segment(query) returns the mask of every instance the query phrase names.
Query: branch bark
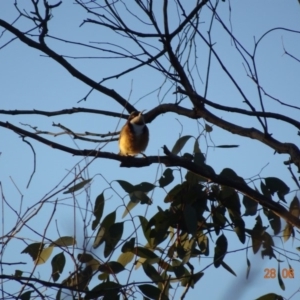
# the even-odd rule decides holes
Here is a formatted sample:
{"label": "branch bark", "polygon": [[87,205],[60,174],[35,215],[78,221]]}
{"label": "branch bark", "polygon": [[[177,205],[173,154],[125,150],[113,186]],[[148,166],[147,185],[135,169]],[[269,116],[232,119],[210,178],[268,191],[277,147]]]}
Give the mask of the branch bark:
{"label": "branch bark", "polygon": [[166,156],[149,156],[145,158],[139,158],[122,156],[112,153],[86,149],[82,150],[74,149],[48,140],[35,134],[22,129],[7,122],[0,122],[0,126],[5,127],[23,136],[30,137],[42,143],[51,147],[71,154],[75,156],[86,156],[110,159],[121,162],[121,167],[146,167],[155,164],[162,163],[167,166],[181,167],[203,177],[205,177],[208,181],[231,187],[252,199],[262,206],[270,210],[290,224],[300,229],[300,220],[294,216],[278,203],[271,200],[250,187],[246,184],[238,180],[234,180],[217,174],[209,168],[201,167],[186,159],[172,154],[165,145],[163,148]]}

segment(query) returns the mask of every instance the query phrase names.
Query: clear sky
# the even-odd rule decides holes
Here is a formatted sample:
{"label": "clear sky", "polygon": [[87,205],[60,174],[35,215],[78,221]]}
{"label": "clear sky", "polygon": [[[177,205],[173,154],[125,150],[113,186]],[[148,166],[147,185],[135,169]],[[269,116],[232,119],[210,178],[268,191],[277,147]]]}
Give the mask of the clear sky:
{"label": "clear sky", "polygon": [[[0,50],[0,109],[39,110],[52,111],[76,107],[84,107],[121,113],[124,109],[99,92],[92,92],[86,100],[78,103],[91,89],[72,76],[62,67],[41,53],[16,40]],[[34,157],[31,148],[15,133],[0,127],[0,179],[3,194],[14,210],[23,212],[51,192],[58,190],[74,179],[74,172],[84,168],[92,159],[72,156],[28,139],[36,152],[36,169],[29,188],[26,187],[33,170]],[[248,249],[248,257],[251,262],[251,272],[246,280],[246,253],[244,248],[251,245],[251,241],[241,245],[235,234],[226,233],[229,240],[229,249],[224,261],[237,273],[236,278],[224,269],[209,267],[195,289],[189,292],[186,299],[227,299],[250,300],[269,292],[279,293],[288,299],[298,299],[299,294],[292,296],[299,288],[300,268],[295,269],[295,279],[284,279],[285,291],[280,289],[277,279],[265,279],[266,269],[279,268],[276,260],[261,259],[260,253],[253,255],[252,248]],[[214,127],[212,132],[200,138],[200,149],[207,154],[207,162],[218,174],[224,168],[231,168],[244,179],[273,176],[280,178],[293,190],[287,197],[288,203],[295,195],[296,187],[283,161],[288,159],[287,155],[274,154],[272,149],[262,146],[259,142],[238,137]],[[227,1],[219,3],[218,13],[227,26],[232,26],[232,32],[245,48],[252,54],[255,42],[267,31],[273,28],[287,28],[300,31],[300,6],[297,0],[289,1]],[[300,107],[300,86],[299,82],[300,64],[284,53],[284,48],[299,59],[300,47],[300,34],[277,29],[264,38],[257,48],[256,60],[260,83],[268,93],[286,103]],[[29,223],[32,229],[24,227],[7,247],[2,262],[26,262],[26,265],[6,266],[2,273],[13,274],[15,269],[31,271],[33,264],[29,256],[20,253],[26,246],[21,239],[26,238],[27,243],[40,241],[54,207],[54,201],[58,199],[58,205],[46,235],[55,240],[59,235],[74,235],[75,229],[78,246],[82,247],[84,241],[83,220],[84,209],[73,211],[74,199],[60,193],[54,196]],[[98,194],[105,190],[106,204],[105,215],[115,209],[120,220],[124,210],[122,199],[127,203],[129,198],[114,180],[121,179],[137,184],[143,181],[155,183],[165,167],[154,165],[143,169],[119,168],[119,162],[99,159],[91,163],[84,172],[85,178],[94,178],[90,190],[78,196],[76,205],[86,208],[85,201],[89,199],[89,210]],[[116,79],[107,80],[102,84],[115,90],[139,110],[145,109],[149,110],[161,103],[173,103],[175,99],[174,88],[168,82],[158,91],[164,80],[153,69],[144,68]],[[83,43],[97,42],[97,47],[108,47],[103,42],[115,43],[131,51],[134,46],[107,30],[100,30],[99,26],[89,24],[79,27],[83,19],[91,16],[72,1],[63,1],[62,5],[54,11],[49,27],[49,35]],[[64,115],[50,118],[36,115],[22,115],[12,116],[1,114],[0,119],[29,130],[28,124],[41,130],[57,133],[62,131],[52,123],[60,123],[78,133],[90,132],[101,133],[113,132],[120,129],[125,120],[117,118],[110,118],[94,114],[80,114]],[[110,54],[48,38],[49,46],[60,54],[69,56],[67,60],[82,72],[96,81],[116,74],[131,65],[127,61],[109,58]],[[156,118],[149,126],[150,140],[146,155],[163,154],[161,148],[164,144],[171,150],[180,134],[198,136],[204,124],[182,119],[174,114],[169,113]],[[260,110],[256,86],[247,75],[240,57],[219,23],[215,21],[212,32],[212,39],[215,43],[214,47],[253,105]],[[239,93],[214,59],[212,63],[207,95],[208,100],[225,105],[247,109]],[[270,132],[282,142],[292,142],[299,146],[299,137],[295,128],[274,120],[270,123]],[[203,43],[197,49],[199,74],[204,83],[194,75],[198,93],[204,95],[208,52]],[[41,135],[46,138],[70,147],[82,149],[98,149],[102,144],[79,141],[63,135],[55,136]],[[163,201],[165,193],[157,188],[151,196],[154,204],[150,207],[138,206],[131,212],[135,215],[152,216],[158,206],[165,208]],[[287,108],[265,96],[264,101],[266,110],[283,114],[299,120],[299,110]],[[2,212],[1,233],[7,233],[16,223],[18,214],[2,202]],[[256,119],[212,110],[218,116],[246,127],[254,127],[261,129]],[[12,1],[0,1],[0,19],[12,23],[18,15]],[[299,267],[294,260],[299,260],[299,256],[293,254],[300,241],[291,239],[283,245],[280,238],[274,238],[276,246],[291,251],[289,264]],[[212,262],[214,244],[210,243],[210,256],[192,260],[198,272]],[[50,260],[44,265],[38,266],[37,270],[47,281],[50,277]],[[14,25],[21,30],[28,30],[33,27],[27,20],[21,19]],[[0,28],[0,47],[14,37]],[[104,144],[103,151],[118,153],[117,141]],[[207,29],[210,21],[210,12],[207,10],[200,25]],[[211,148],[215,145],[238,144],[240,148],[226,149]],[[31,11],[30,1],[20,1],[20,7]],[[193,144],[190,140],[183,152],[192,152]],[[65,278],[72,267],[68,264],[61,278]],[[191,104],[186,99],[181,105],[191,109]],[[94,252],[103,259],[101,246]],[[179,289],[173,299],[179,299],[183,289]],[[177,184],[180,180],[180,172],[174,172]],[[249,218],[248,228],[252,228],[254,222]],[[153,46],[159,45],[159,41],[153,40]],[[286,263],[281,265],[281,269],[289,267]],[[128,224],[128,231],[123,237],[133,229]],[[254,182],[259,189],[259,180]],[[132,280],[140,280],[133,275]],[[13,285],[12,289],[21,287]],[[279,259],[286,260],[278,255]]]}

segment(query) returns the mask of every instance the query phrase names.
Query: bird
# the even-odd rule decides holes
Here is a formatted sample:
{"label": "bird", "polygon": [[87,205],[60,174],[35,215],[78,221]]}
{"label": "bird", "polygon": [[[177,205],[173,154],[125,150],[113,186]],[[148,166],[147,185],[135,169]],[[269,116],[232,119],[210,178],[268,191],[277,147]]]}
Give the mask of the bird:
{"label": "bird", "polygon": [[144,116],[143,114],[144,110],[139,112],[135,111],[130,114],[127,121],[123,127],[120,132],[119,141],[119,148],[120,150],[119,155],[126,156],[135,156],[141,153],[141,154],[145,156],[143,153],[148,145],[149,139],[149,132],[148,128],[145,123]]}

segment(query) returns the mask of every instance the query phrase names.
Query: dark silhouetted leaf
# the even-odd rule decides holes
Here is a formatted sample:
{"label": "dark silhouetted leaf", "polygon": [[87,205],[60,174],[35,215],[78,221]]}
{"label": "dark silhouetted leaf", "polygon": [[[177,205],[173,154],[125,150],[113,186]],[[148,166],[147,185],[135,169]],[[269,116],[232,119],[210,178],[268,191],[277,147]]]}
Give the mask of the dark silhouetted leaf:
{"label": "dark silhouetted leaf", "polygon": [[29,245],[21,252],[22,254],[25,253],[30,255],[34,261],[37,259],[39,254],[40,254],[44,247],[44,244],[42,243],[33,243]]}
{"label": "dark silhouetted leaf", "polygon": [[206,123],[205,126],[205,131],[209,133],[213,131],[213,127],[209,125]]}
{"label": "dark silhouetted leaf", "polygon": [[122,180],[116,180],[116,182],[118,182],[125,192],[130,193],[134,191],[135,191],[135,187],[133,185],[126,181]]}
{"label": "dark silhouetted leaf", "polygon": [[78,261],[82,263],[86,263],[94,259],[94,258],[91,254],[85,253],[79,253],[77,256]]}
{"label": "dark silhouetted leaf", "polygon": [[105,239],[106,242],[104,250],[104,256],[107,257],[108,257],[115,248],[117,244],[120,240],[122,236],[123,232],[124,223],[122,222],[118,222],[120,223],[115,223],[110,226],[107,232]]}
{"label": "dark silhouetted leaf", "polygon": [[276,192],[279,198],[279,199],[285,202],[284,196],[290,191],[289,187],[281,180],[277,178],[273,177],[267,177],[269,178],[265,178],[265,184],[267,188],[271,195],[274,195]]}
{"label": "dark silhouetted leaf", "polygon": [[161,291],[158,288],[153,286],[149,284],[141,284],[143,285],[138,285],[138,287],[144,295],[150,298],[151,299],[167,299],[166,296],[163,295],[162,294],[160,298]]}
{"label": "dark silhouetted leaf", "polygon": [[107,281],[107,282],[100,283],[100,284],[96,286],[90,291],[86,292],[85,299],[84,297],[85,300],[94,299],[98,297],[100,297],[108,295],[111,297],[111,294],[114,290],[114,294],[117,294],[120,290],[123,287],[119,284],[111,281]]}
{"label": "dark silhouetted leaf", "polygon": [[24,300],[30,300],[31,293],[34,291],[27,291],[21,295],[20,298],[17,299]]}
{"label": "dark silhouetted leaf", "polygon": [[159,178],[159,183],[160,187],[164,187],[171,183],[174,179],[173,172],[173,170],[169,168],[167,168],[164,172],[160,179]]}
{"label": "dark silhouetted leaf", "polygon": [[192,136],[182,136],[184,137],[180,137],[176,142],[171,152],[175,155],[177,155],[182,149],[186,143]]}
{"label": "dark silhouetted leaf", "polygon": [[188,233],[190,233],[193,237],[196,232],[197,228],[197,218],[195,209],[190,205],[186,205],[183,212],[185,223],[187,227]]}
{"label": "dark silhouetted leaf", "polygon": [[246,209],[245,214],[245,216],[252,216],[256,215],[257,211],[257,209],[258,203],[252,199],[246,196],[244,196],[243,199],[243,203]]}
{"label": "dark silhouetted leaf", "polygon": [[235,272],[223,261],[222,260],[221,264],[223,268],[224,268],[229,272],[235,276],[236,276]]}
{"label": "dark silhouetted leaf", "polygon": [[23,271],[19,270],[15,270],[14,276],[17,277],[21,277],[23,273]]}
{"label": "dark silhouetted leaf", "polygon": [[147,262],[147,259],[142,265],[145,273],[153,282],[157,284],[157,283],[162,281],[162,277],[161,276],[153,266]]}
{"label": "dark silhouetted leaf", "polygon": [[236,233],[240,241],[244,244],[245,242],[246,237],[245,234],[245,225],[244,220],[240,217],[236,217],[232,218],[232,220],[234,223],[234,230]]}
{"label": "dark silhouetted leaf", "polygon": [[152,204],[152,202],[150,198],[149,198],[145,192],[140,191],[136,191],[132,193],[130,193],[130,197],[131,201],[135,202],[136,201],[140,201],[141,204],[150,204],[148,205]]}
{"label": "dark silhouetted leaf", "polygon": [[151,231],[149,227],[148,226],[148,221],[145,217],[141,216],[139,216],[140,221],[144,235],[149,244],[150,244],[150,231]]}
{"label": "dark silhouetted leaf", "polygon": [[134,191],[140,191],[146,193],[147,193],[155,188],[156,186],[150,183],[146,182],[143,182],[135,186],[134,187]]}
{"label": "dark silhouetted leaf", "polygon": [[244,179],[236,174],[232,169],[228,168],[224,168],[220,174],[220,176],[224,176],[225,177],[233,180],[238,181],[241,183],[245,184],[245,183]]}
{"label": "dark silhouetted leaf", "polygon": [[118,262],[112,261],[105,264],[100,265],[98,269],[101,273],[102,272],[110,274],[117,274],[125,270],[124,266],[120,263]]}
{"label": "dark silhouetted leaf", "polygon": [[218,148],[236,148],[240,146],[238,145],[219,145],[214,147]]}
{"label": "dark silhouetted leaf", "polygon": [[51,262],[52,268],[52,277],[54,282],[55,282],[59,279],[60,275],[63,271],[65,264],[66,260],[63,252],[60,253],[54,256]]}
{"label": "dark silhouetted leaf", "polygon": [[280,265],[278,262],[278,269],[277,274],[279,285],[283,291],[284,289],[285,291],[285,286],[283,281],[281,277],[281,274]]}
{"label": "dark silhouetted leaf", "polygon": [[252,246],[254,255],[256,253],[257,253],[261,246],[263,238],[263,234],[265,230],[263,226],[262,225],[262,221],[260,216],[257,216],[256,219],[256,223],[252,231],[251,230]]}
{"label": "dark silhouetted leaf", "polygon": [[227,250],[228,242],[227,244],[227,239],[223,234],[217,239],[216,243],[214,257],[214,265],[217,269],[221,264],[226,254]]}
{"label": "dark silhouetted leaf", "polygon": [[45,263],[48,259],[52,253],[53,249],[53,247],[50,247],[44,248],[44,244],[42,243],[34,243],[29,245],[20,253],[25,253],[30,255],[34,261],[35,264],[38,265]]}
{"label": "dark silhouetted leaf", "polygon": [[135,247],[132,252],[136,255],[143,258],[150,259],[159,259],[159,257],[152,251],[146,248],[140,247]]}
{"label": "dark silhouetted leaf", "polygon": [[165,203],[168,203],[174,201],[177,196],[182,192],[185,187],[185,186],[181,184],[177,184],[176,186],[172,188],[166,196],[164,200]]}
{"label": "dark silhouetted leaf", "polygon": [[105,217],[99,229],[93,245],[93,248],[97,248],[104,240],[105,236],[107,233],[107,231],[110,227],[115,221],[116,215],[116,211],[113,211]]}
{"label": "dark silhouetted leaf", "polygon": [[103,213],[105,201],[104,196],[104,192],[103,192],[99,195],[98,195],[95,201],[94,209],[93,213],[95,217],[95,219],[92,224],[92,230],[96,230],[95,229],[99,223],[101,219]]}
{"label": "dark silhouetted leaf", "polygon": [[133,250],[135,243],[135,238],[131,238],[129,241],[125,242],[123,246],[122,247],[121,251],[124,253],[127,252],[131,252]]}
{"label": "dark silhouetted leaf", "polygon": [[265,257],[263,256],[267,256],[271,259],[272,257],[276,258],[275,253],[274,255],[273,249],[274,243],[272,237],[266,232],[264,232],[263,237],[263,248],[264,248],[261,253],[263,258]]}
{"label": "dark silhouetted leaf", "polygon": [[264,295],[254,300],[283,300],[285,299],[281,296],[273,293],[269,293],[269,294]]}
{"label": "dark silhouetted leaf", "polygon": [[83,180],[83,181],[77,184],[76,184],[68,189],[67,191],[63,192],[63,194],[73,193],[81,189],[93,179],[86,179],[88,180]]}
{"label": "dark silhouetted leaf", "polygon": [[291,214],[297,218],[299,218],[300,214],[300,205],[299,201],[297,197],[294,197],[290,205],[289,210]]}
{"label": "dark silhouetted leaf", "polygon": [[281,221],[279,216],[278,216],[272,211],[265,208],[263,210],[265,215],[267,216],[270,224],[273,230],[275,235],[277,235],[281,230]]}

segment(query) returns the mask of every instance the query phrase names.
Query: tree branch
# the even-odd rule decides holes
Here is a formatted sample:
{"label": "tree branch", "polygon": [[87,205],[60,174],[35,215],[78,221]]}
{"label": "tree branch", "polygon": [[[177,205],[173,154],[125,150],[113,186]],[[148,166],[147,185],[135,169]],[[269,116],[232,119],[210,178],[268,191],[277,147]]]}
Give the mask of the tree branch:
{"label": "tree branch", "polygon": [[222,185],[228,186],[233,188],[252,199],[264,207],[270,210],[290,224],[300,229],[300,220],[294,216],[282,206],[266,197],[250,187],[242,181],[232,179],[218,175],[210,168],[205,168],[205,166],[199,166],[192,162],[182,157],[179,157],[170,153],[166,146],[163,147],[166,156],[149,156],[145,158],[137,158],[129,156],[122,156],[112,153],[86,149],[82,150],[75,149],[53,142],[17,127],[7,122],[0,122],[0,126],[5,127],[23,136],[27,136],[53,148],[72,154],[75,156],[86,156],[110,159],[113,160],[120,161],[122,167],[145,167],[154,164],[162,163],[167,166],[181,167],[205,178],[209,181]]}
{"label": "tree branch", "polygon": [[114,99],[123,107],[129,112],[137,110],[125,99],[122,96],[112,89],[107,88],[99,84],[82,73],[75,68],[60,55],[55,52],[49,48],[46,44],[41,44],[27,37],[23,33],[13,26],[1,19],[0,20],[0,25],[16,36],[24,43],[30,47],[37,49],[46,54],[65,68],[71,75],[85,83],[89,86],[102,93]]}

